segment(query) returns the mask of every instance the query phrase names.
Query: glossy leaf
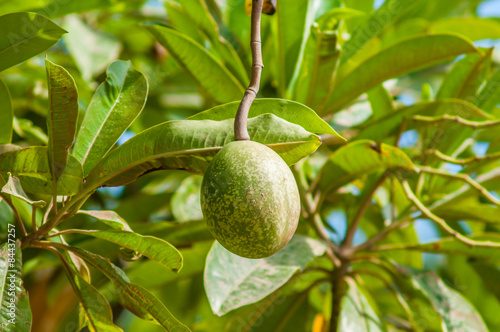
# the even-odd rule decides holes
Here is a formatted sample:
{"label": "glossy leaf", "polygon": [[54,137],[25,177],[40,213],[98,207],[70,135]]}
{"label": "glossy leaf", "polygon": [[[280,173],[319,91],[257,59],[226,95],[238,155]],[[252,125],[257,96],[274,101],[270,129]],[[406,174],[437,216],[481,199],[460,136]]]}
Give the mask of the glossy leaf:
{"label": "glossy leaf", "polygon": [[245,90],[235,77],[212,55],[191,39],[172,29],[156,25],[144,25],[156,38],[188,72],[197,82],[204,89],[218,102],[223,103],[241,99]]}
{"label": "glossy leaf", "polygon": [[[52,195],[53,184],[52,179],[52,175],[49,168],[48,156],[46,147],[29,147],[27,148],[6,152],[0,155],[0,173],[4,176],[9,172],[20,180],[23,188],[26,192],[49,195]],[[74,156],[69,155],[68,162],[62,174],[57,183],[57,191],[58,195],[62,195],[71,196],[77,194],[82,186],[83,178],[82,166]]]}
{"label": "glossy leaf", "polygon": [[410,119],[415,115],[419,115],[432,116],[445,114],[456,115],[469,119],[480,118],[486,119],[492,117],[469,102],[457,99],[445,99],[443,100],[421,102],[401,109],[396,112],[387,115],[374,122],[372,122],[363,129],[356,138],[359,139],[371,139],[378,140],[396,134],[404,120]]}
{"label": "glossy leaf", "polygon": [[98,210],[93,211],[85,210],[80,210],[76,213],[87,215],[92,217],[113,228],[119,230],[132,231],[126,221],[122,218],[114,211]]}
{"label": "glossy leaf", "polygon": [[2,31],[0,38],[0,72],[8,68],[24,61],[48,49],[58,41],[66,31],[53,22],[41,15],[33,13],[20,12],[0,16],[0,31]]}
{"label": "glossy leaf", "polygon": [[80,301],[81,307],[85,316],[88,329],[92,332],[108,331],[111,332],[123,332],[122,330],[113,324],[113,320],[111,308],[105,297],[93,286],[88,282],[68,263],[64,262],[68,278],[76,294]]}
{"label": "glossy leaf", "polygon": [[309,1],[282,0],[277,2],[276,12],[275,15],[277,19],[277,29],[275,29],[275,50],[277,58],[276,64],[279,66],[278,71],[279,75],[278,78],[279,86],[282,91],[282,97],[285,90],[292,78],[296,64],[299,58],[300,51],[306,25],[307,16],[310,12],[308,6]]}
{"label": "glossy leaf", "polygon": [[196,175],[192,175],[184,180],[174,194],[170,203],[173,216],[175,217],[175,220],[183,222],[193,220],[199,220],[203,219],[200,200],[200,189],[202,181],[202,177]]}
{"label": "glossy leaf", "polygon": [[0,12],[10,12],[29,11],[46,15],[51,18],[61,17],[61,16],[76,12],[86,12],[100,8],[112,6],[112,0],[100,0],[74,1],[60,1],[54,2],[54,0],[29,0],[20,2],[7,1],[1,2]]}
{"label": "glossy leaf", "polygon": [[213,241],[213,237],[209,231],[204,220],[200,221],[193,221],[180,223],[172,222],[141,223],[133,226],[137,232],[147,235],[152,235],[161,238],[175,246],[181,246],[187,243],[193,243],[207,241]]}
{"label": "glossy leaf", "polygon": [[73,154],[82,163],[85,177],[94,166],[105,156],[124,132],[140,114],[146,102],[148,91],[148,84],[146,78],[138,71],[133,68],[130,62],[120,61],[115,61],[108,67],[106,80],[96,91],[87,111],[76,140]]}
{"label": "glossy leaf", "polygon": [[0,144],[6,144],[11,143],[13,127],[13,112],[10,94],[8,89],[1,79],[0,82],[0,105],[2,105],[2,110],[0,113]]}
{"label": "glossy leaf", "polygon": [[22,148],[18,146],[13,144],[0,144],[0,154],[11,151],[13,151],[21,149]]}
{"label": "glossy leaf", "polygon": [[[77,15],[72,15],[65,18],[65,27],[70,33],[64,36],[64,41],[70,52],[70,54],[74,59],[76,64],[84,79],[88,81],[93,77],[99,74],[114,60],[118,57],[121,49],[121,45],[117,39],[112,35],[103,31],[93,28],[88,25]],[[94,46],[99,45],[99,47]]]}
{"label": "glossy leaf", "polygon": [[[397,77],[440,63],[447,61],[461,54],[476,53],[480,52],[470,42],[458,36],[449,34],[437,34],[435,35],[426,35],[410,38],[397,43],[387,48],[376,54],[362,63],[340,80],[336,79],[334,89],[325,108],[320,114],[326,114],[338,111],[365,91],[390,78]],[[405,53],[405,57],[400,55]]]}
{"label": "glossy leaf", "polygon": [[116,289],[117,298],[121,305],[141,318],[149,320],[153,320],[168,331],[175,332],[185,332],[190,330],[178,321],[158,299],[146,289],[140,286],[132,284],[123,271],[108,260],[99,255],[91,253],[80,248],[70,247],[69,250],[80,257],[99,270],[111,281]]}
{"label": "glossy leaf", "polygon": [[14,117],[13,126],[14,131],[22,138],[26,139],[26,141],[34,145],[48,145],[48,136],[40,127],[33,125],[33,122],[27,119]]}
{"label": "glossy leaf", "polygon": [[[89,175],[85,184],[86,191],[90,191],[102,185],[111,186],[123,185],[152,170],[167,169],[183,169],[196,174],[202,174],[215,154],[227,143],[234,140],[234,131],[233,119],[221,121],[212,121],[208,120],[196,121],[188,120],[167,122],[148,129],[129,140],[106,156],[93,170]],[[309,133],[299,126],[289,123],[269,113],[249,120],[248,131],[253,140],[266,145],[273,149],[289,164],[293,164],[309,154],[315,151],[320,144],[319,138],[315,135]]]}
{"label": "glossy leaf", "polygon": [[445,331],[443,318],[438,311],[438,307],[434,306],[424,285],[420,285],[418,278],[410,274],[410,272],[406,269],[400,268],[393,271],[392,277],[396,286],[405,296],[411,309],[412,326],[418,331]]}
{"label": "glossy leaf", "polygon": [[46,202],[42,200],[36,201],[31,200],[26,194],[23,189],[19,180],[15,177],[10,175],[7,182],[1,189],[1,193],[6,194],[10,196],[16,197],[33,206],[37,208],[43,208],[46,204]]}
{"label": "glossy leaf", "polygon": [[203,35],[205,35],[210,42],[213,49],[219,56],[222,61],[238,79],[241,84],[246,85],[248,82],[248,76],[245,68],[241,60],[236,52],[230,44],[220,35],[218,26],[210,13],[206,3],[201,0],[186,0],[181,2],[181,4],[184,9],[184,14],[190,17],[192,25],[196,25]]}
{"label": "glossy leaf", "polygon": [[[313,133],[335,135],[333,136],[341,137],[331,126],[322,119],[310,108],[295,101],[282,99],[256,99],[252,104],[249,113],[248,118],[252,118],[267,113],[272,114],[291,123],[301,126],[306,130]],[[235,117],[239,105],[239,101],[218,106],[191,116],[188,120],[213,120],[217,121],[231,119]]]}
{"label": "glossy leaf", "polygon": [[296,78],[291,84],[291,92],[293,99],[306,104],[314,108],[321,105],[332,91],[334,76],[340,55],[340,50],[337,44],[337,35],[334,31],[328,30],[322,30],[318,24],[316,24],[310,27],[311,31],[307,40],[301,65]]}
{"label": "glossy leaf", "polygon": [[500,23],[492,19],[489,19],[477,17],[449,17],[437,21],[431,25],[430,30],[435,33],[451,32],[459,34],[473,41],[485,39],[500,39]]}
{"label": "glossy leaf", "polygon": [[182,267],[182,257],[180,253],[177,249],[167,242],[158,238],[151,236],[143,236],[134,232],[113,230],[111,231],[100,231],[74,230],[75,233],[79,233],[95,237],[115,243],[121,246],[135,251],[151,259],[156,261],[175,272],[178,272]]}
{"label": "glossy leaf", "polygon": [[[220,316],[232,310],[248,304],[256,302],[273,292],[289,280],[296,271],[302,269],[317,256],[322,255],[325,251],[325,245],[318,241],[299,235],[295,235],[287,246],[271,257],[260,259],[248,259],[233,254],[222,247],[219,243],[215,242],[207,258],[204,277],[205,289],[214,313]],[[267,283],[261,283],[264,278]]]}
{"label": "glossy leaf", "polygon": [[500,101],[500,70],[496,70],[487,81],[485,85],[481,90],[476,100],[476,105],[483,110],[489,112],[493,110]]}
{"label": "glossy leaf", "polygon": [[78,95],[76,86],[74,81],[70,74],[64,68],[53,63],[45,59],[49,94],[49,114],[47,118],[47,123],[49,138],[48,151],[49,167],[51,170],[54,181],[57,181],[63,173],[68,161],[68,151],[73,142],[76,131],[76,126],[78,114]]}
{"label": "glossy leaf", "polygon": [[477,90],[483,81],[486,73],[489,68],[493,49],[489,49],[484,55],[478,54],[470,54],[456,63],[452,69],[446,76],[436,96],[436,99],[453,98],[463,99],[469,101],[473,101]]}
{"label": "glossy leaf", "polygon": [[[399,286],[403,287],[403,293],[408,288],[401,284],[401,279],[406,278],[411,284],[411,288],[419,293],[421,298],[431,302],[420,307],[420,313],[428,315],[432,311],[431,307],[435,308],[438,320],[435,326],[430,325],[431,317],[419,317],[428,323],[426,330],[437,330],[441,325],[443,331],[451,331],[458,328],[467,331],[476,331],[480,332],[488,330],[481,317],[477,311],[465,297],[445,284],[438,276],[431,272],[416,272],[401,268],[398,270],[399,278],[395,280]],[[415,294],[407,293],[408,298],[415,299],[419,296]],[[414,310],[418,306],[411,306]]]}
{"label": "glossy leaf", "polygon": [[400,171],[407,176],[415,173],[413,164],[406,154],[398,148],[385,144],[377,145],[374,141],[363,140],[350,143],[344,146],[333,153],[326,163],[322,170],[322,174],[320,182],[323,188],[328,191],[335,190],[358,178],[363,175],[373,173],[377,171],[386,170]]}
{"label": "glossy leaf", "polygon": [[372,119],[378,119],[388,115],[394,112],[393,98],[381,83],[375,87],[371,89],[367,92],[367,96],[372,110]]}
{"label": "glossy leaf", "polygon": [[28,295],[23,285],[22,274],[22,256],[20,246],[20,242],[13,241],[13,238],[9,237],[10,240],[0,246],[0,330],[3,332],[27,332],[31,331],[32,323],[32,317]]}
{"label": "glossy leaf", "polygon": [[341,311],[339,317],[339,322],[338,331],[344,331],[376,332],[385,331],[385,329],[380,318],[379,318],[363,293],[355,281],[350,278],[345,278],[348,285],[348,290],[341,303]]}
{"label": "glossy leaf", "polygon": [[[343,53],[341,59],[341,63],[344,63],[361,50],[364,45],[384,31],[384,28],[392,24],[419,2],[420,1],[408,1],[388,0],[379,8],[363,21],[354,31],[351,37],[343,46]],[[367,4],[371,12],[371,2]]]}
{"label": "glossy leaf", "polygon": [[471,198],[454,202],[449,204],[445,204],[436,208],[432,212],[443,219],[449,221],[477,221],[500,225],[500,208],[496,206],[492,206],[488,204],[482,204],[475,198]]}

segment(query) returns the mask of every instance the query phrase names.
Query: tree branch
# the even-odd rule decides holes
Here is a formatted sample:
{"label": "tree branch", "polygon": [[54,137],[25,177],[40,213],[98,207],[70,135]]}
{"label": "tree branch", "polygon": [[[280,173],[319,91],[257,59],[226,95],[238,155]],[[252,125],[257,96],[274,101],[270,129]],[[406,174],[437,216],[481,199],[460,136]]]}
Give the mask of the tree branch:
{"label": "tree branch", "polygon": [[495,120],[481,121],[477,122],[464,119],[459,116],[453,116],[446,114],[441,116],[430,117],[417,115],[412,117],[412,121],[425,122],[431,124],[436,124],[442,122],[454,122],[460,124],[464,126],[469,127],[476,129],[480,129],[487,128],[495,126],[500,125],[500,120]]}
{"label": "tree branch", "polygon": [[21,217],[20,217],[19,213],[12,203],[4,194],[0,194],[0,196],[9,206],[13,212],[15,216],[20,228],[23,235],[23,236],[27,236],[27,232]]}
{"label": "tree branch", "polygon": [[352,242],[360,221],[364,213],[370,204],[373,195],[379,186],[384,182],[388,175],[387,173],[384,173],[370,189],[367,193],[351,224],[348,229],[346,236],[343,242],[343,247],[348,248],[352,248]]}
{"label": "tree branch", "polygon": [[406,194],[409,200],[428,218],[433,221],[439,226],[448,234],[454,237],[458,241],[470,247],[479,247],[496,248],[500,248],[500,243],[497,243],[489,241],[475,241],[466,237],[455,230],[448,225],[445,220],[442,219],[434,214],[416,197],[406,179],[401,181]]}
{"label": "tree branch", "polygon": [[260,83],[260,79],[263,66],[261,44],[260,29],[261,13],[263,4],[263,0],[253,0],[252,3],[251,28],[251,40],[252,62],[252,67],[250,83],[246,91],[245,92],[240,104],[235,118],[234,129],[235,140],[250,140],[250,139],[247,129],[247,121],[248,115],[251,105],[258,94]]}
{"label": "tree branch", "polygon": [[492,160],[500,159],[500,152],[494,153],[480,157],[477,156],[468,158],[461,159],[457,159],[444,154],[438,150],[429,150],[428,153],[433,155],[442,160],[451,163],[461,165],[465,165],[473,163],[488,160],[494,161]]}
{"label": "tree branch", "polygon": [[493,204],[500,206],[500,200],[495,197],[484,187],[469,176],[465,174],[450,174],[444,171],[435,169],[429,167],[423,166],[416,166],[416,168],[425,173],[440,175],[441,176],[464,181],[481,193],[485,198]]}

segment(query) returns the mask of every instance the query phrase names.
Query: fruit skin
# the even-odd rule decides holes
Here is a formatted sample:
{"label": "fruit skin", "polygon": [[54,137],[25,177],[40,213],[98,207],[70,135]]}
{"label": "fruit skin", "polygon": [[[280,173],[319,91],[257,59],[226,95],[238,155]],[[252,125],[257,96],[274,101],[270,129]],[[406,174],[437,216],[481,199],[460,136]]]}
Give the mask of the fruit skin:
{"label": "fruit skin", "polygon": [[293,175],[288,166],[278,154],[266,146],[252,141],[236,141],[227,144],[218,152],[206,170],[201,187],[201,201],[202,211],[210,231],[220,244],[233,253],[246,258],[263,258],[273,255],[287,244],[296,230],[300,213],[300,201],[298,189]]}

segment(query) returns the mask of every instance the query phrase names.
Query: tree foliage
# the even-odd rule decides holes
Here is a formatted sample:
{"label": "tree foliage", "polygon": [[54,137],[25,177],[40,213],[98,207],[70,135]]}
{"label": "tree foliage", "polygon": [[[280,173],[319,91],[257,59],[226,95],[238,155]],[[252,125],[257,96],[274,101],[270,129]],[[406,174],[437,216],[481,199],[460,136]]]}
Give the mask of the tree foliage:
{"label": "tree foliage", "polygon": [[[245,0],[85,1],[0,1],[0,272],[0,330],[5,331],[179,331],[499,331],[500,197],[500,58],[493,46],[500,38],[500,19],[484,16],[489,1],[373,0],[277,0],[276,14],[262,17],[263,70],[260,94],[250,110],[248,128],[251,139],[266,145],[278,153],[292,168],[301,196],[302,214],[296,234],[286,247],[270,258],[251,260],[231,254],[215,241],[203,221],[200,206],[200,179],[213,157],[227,143],[234,140],[233,119],[250,76],[250,19],[245,13]],[[15,318],[7,305],[15,302]]]}

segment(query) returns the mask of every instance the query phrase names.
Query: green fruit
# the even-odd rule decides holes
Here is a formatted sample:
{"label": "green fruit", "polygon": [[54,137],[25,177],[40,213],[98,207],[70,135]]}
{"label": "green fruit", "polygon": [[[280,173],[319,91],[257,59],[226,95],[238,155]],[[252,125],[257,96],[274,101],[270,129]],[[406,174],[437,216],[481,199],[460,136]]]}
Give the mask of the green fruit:
{"label": "green fruit", "polygon": [[261,258],[271,256],[286,245],[296,230],[300,213],[300,200],[297,185],[290,169],[281,157],[267,146],[251,141],[235,141],[224,146],[216,155],[206,170],[201,187],[201,204],[203,213],[210,231],[220,244],[233,253],[246,258]]}

